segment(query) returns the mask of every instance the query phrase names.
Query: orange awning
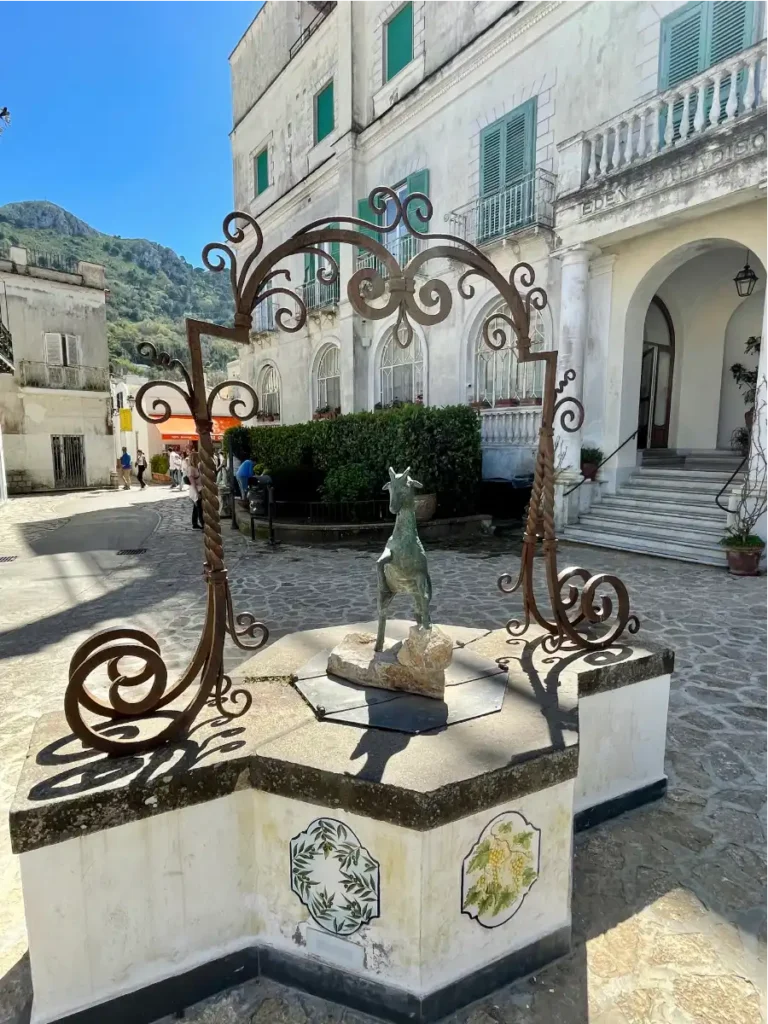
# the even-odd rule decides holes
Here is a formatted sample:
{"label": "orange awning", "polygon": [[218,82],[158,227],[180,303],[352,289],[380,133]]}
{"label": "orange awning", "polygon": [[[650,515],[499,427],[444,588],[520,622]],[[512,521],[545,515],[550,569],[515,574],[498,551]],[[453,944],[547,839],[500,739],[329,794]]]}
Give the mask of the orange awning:
{"label": "orange awning", "polygon": [[[189,416],[171,416],[166,422],[158,424],[163,440],[168,441],[184,441],[199,440],[193,417]],[[213,417],[213,423],[212,436],[216,439],[220,439],[228,428],[237,425],[240,421],[233,417]]]}

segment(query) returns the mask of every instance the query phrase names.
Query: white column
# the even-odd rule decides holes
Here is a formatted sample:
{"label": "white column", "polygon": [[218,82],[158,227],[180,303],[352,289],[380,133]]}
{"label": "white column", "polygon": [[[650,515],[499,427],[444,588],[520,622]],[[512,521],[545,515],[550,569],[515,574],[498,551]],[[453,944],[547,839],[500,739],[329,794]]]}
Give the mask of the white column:
{"label": "white column", "polygon": [[[566,370],[571,369],[576,372],[576,379],[568,384],[560,397],[572,396],[581,401],[583,396],[583,381],[588,315],[589,260],[600,251],[590,244],[580,244],[564,251],[560,256],[562,262],[560,308],[560,321],[558,369],[558,381],[562,379]],[[580,478],[580,455],[582,430],[571,433],[561,429],[559,415],[555,422],[555,434],[557,446],[556,463],[565,473]]]}
{"label": "white column", "polygon": [[[762,332],[763,341],[759,357],[757,382],[758,402],[765,400],[766,390],[764,383],[768,377],[768,346],[766,342],[768,327],[768,301],[764,305]],[[756,418],[752,430],[754,439],[758,441],[759,447],[765,452],[768,445],[768,425],[764,414]],[[753,478],[753,485],[759,482],[760,478],[765,479],[763,470],[756,456],[754,440],[753,439],[750,463],[750,468]],[[768,538],[766,515],[764,514],[756,526],[755,533],[766,542]]]}

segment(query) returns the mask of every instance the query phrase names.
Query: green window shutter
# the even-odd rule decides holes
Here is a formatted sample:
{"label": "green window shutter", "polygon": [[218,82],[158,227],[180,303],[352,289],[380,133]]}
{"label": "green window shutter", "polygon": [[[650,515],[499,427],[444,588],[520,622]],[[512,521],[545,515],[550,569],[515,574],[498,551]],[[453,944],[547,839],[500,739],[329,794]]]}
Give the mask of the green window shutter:
{"label": "green window shutter", "polygon": [[386,80],[388,81],[413,60],[413,5],[409,1],[398,12],[386,25]]}
{"label": "green window shutter", "polygon": [[705,69],[706,10],[704,2],[696,2],[685,6],[662,20],[661,29],[659,87],[663,89],[669,88]]}
{"label": "green window shutter", "polygon": [[535,157],[536,99],[532,99],[518,107],[507,116],[504,128],[504,185],[509,186],[534,169]]}
{"label": "green window shutter", "polygon": [[734,55],[751,44],[754,32],[755,14],[755,3],[742,0],[729,0],[729,2],[715,2],[710,5],[705,55],[705,68],[713,65]]}
{"label": "green window shutter", "polygon": [[481,195],[485,196],[493,194],[501,190],[502,184],[502,125],[498,121],[484,130],[481,137],[481,158],[480,179]]}
{"label": "green window shutter", "polygon": [[[357,214],[358,218],[374,225],[379,224],[379,219],[375,213],[370,208],[367,196],[358,200],[357,205]],[[376,232],[364,228],[360,228],[362,233],[369,235],[375,239],[380,240],[381,236]],[[359,248],[358,255],[362,255],[366,254],[367,250]]]}
{"label": "green window shutter", "polygon": [[[336,241],[330,242],[329,251],[332,258],[335,259],[338,265],[340,257],[340,242]],[[335,229],[339,229],[339,224],[335,222],[328,225],[329,228]]]}
{"label": "green window shutter", "polygon": [[311,253],[304,253],[304,282],[309,283],[315,280],[315,256]]}
{"label": "green window shutter", "polygon": [[256,181],[256,195],[259,195],[269,187],[268,149],[265,149],[257,155],[255,163],[256,165],[256,171],[255,175]]}
{"label": "green window shutter", "polygon": [[514,109],[507,115],[486,128],[481,135],[480,156],[480,185],[481,197],[495,194],[515,183],[523,176],[532,172],[535,164],[536,116],[536,99],[534,98]]}
{"label": "green window shutter", "polygon": [[[429,196],[429,169],[422,169],[408,176],[406,184],[408,194],[415,192],[419,192]],[[411,220],[414,229],[422,233],[428,232],[429,228],[429,224],[420,222],[414,215]],[[419,208],[422,212],[427,213],[423,203],[413,203],[413,209]]]}
{"label": "green window shutter", "polygon": [[315,102],[315,143],[319,142],[332,132],[334,128],[334,99],[333,80],[317,94]]}

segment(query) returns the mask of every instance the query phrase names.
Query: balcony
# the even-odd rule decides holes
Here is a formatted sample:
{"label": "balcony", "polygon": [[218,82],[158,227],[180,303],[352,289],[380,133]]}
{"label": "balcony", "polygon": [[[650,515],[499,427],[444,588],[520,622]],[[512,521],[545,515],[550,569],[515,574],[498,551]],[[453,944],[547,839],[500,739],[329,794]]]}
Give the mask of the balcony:
{"label": "balcony", "polygon": [[537,446],[541,420],[541,403],[483,409],[481,413],[481,442],[483,448],[502,447],[533,447]]}
{"label": "balcony", "polygon": [[75,257],[68,257],[60,254],[31,249],[27,249],[27,265],[45,269],[49,269],[72,274],[78,273],[78,259]]}
{"label": "balcony", "polygon": [[273,297],[268,297],[256,306],[254,310],[253,319],[252,333],[257,334],[272,332],[276,331],[274,312]]}
{"label": "balcony", "polygon": [[[423,248],[423,239],[406,234],[393,238],[382,236],[381,242],[395,258],[400,267],[405,266],[414,255]],[[375,268],[383,277],[387,277],[387,267],[371,253],[362,250],[358,253],[356,265],[357,269],[366,268]]]}
{"label": "balcony", "polygon": [[338,279],[331,284],[324,284],[316,280],[306,282],[297,289],[303,300],[308,311],[315,310],[326,310],[338,306],[340,294],[340,284]]}
{"label": "balcony", "polygon": [[451,232],[474,244],[483,245],[506,237],[531,226],[552,227],[554,223],[554,209],[556,176],[540,167],[503,191],[486,197],[481,197],[451,212],[447,217]]}
{"label": "balcony", "polygon": [[301,33],[298,38],[291,46],[289,50],[289,61],[291,61],[314,33],[320,26],[328,15],[336,6],[336,0],[327,0],[327,2],[319,2],[312,5],[318,12],[314,18],[309,24]]}
{"label": "balcony", "polygon": [[749,49],[643,102],[590,132],[585,140],[581,181],[582,186],[597,183],[633,164],[639,164],[703,138],[722,126],[729,127],[745,121],[765,104],[765,66],[766,44],[764,40]]}
{"label": "balcony", "polygon": [[19,367],[21,385],[28,387],[103,392],[109,392],[109,374],[107,368],[101,367],[55,365],[40,361],[20,360]]}

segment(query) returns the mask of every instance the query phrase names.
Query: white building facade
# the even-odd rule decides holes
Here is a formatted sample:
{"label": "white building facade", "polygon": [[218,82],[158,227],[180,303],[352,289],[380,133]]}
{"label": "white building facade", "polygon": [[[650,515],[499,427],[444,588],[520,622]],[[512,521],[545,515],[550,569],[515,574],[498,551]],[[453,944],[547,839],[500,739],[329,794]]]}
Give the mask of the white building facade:
{"label": "white building facade", "polygon": [[[428,193],[435,209],[429,232],[449,231],[481,246],[505,275],[521,260],[531,264],[550,301],[532,332],[538,346],[559,348],[562,366],[578,373],[568,393],[584,399],[584,429],[558,439],[561,480],[578,482],[582,444],[614,454],[602,469],[600,487],[581,487],[561,510],[576,538],[596,542],[590,516],[610,516],[600,529],[620,546],[652,551],[656,542],[631,503],[668,499],[670,515],[682,516],[680,472],[695,508],[689,544],[681,556],[706,561],[723,518],[713,499],[734,468],[731,435],[744,425],[745,403],[729,369],[733,363],[756,364],[758,355],[743,353],[747,338],[761,334],[765,299],[766,58],[763,6],[748,2],[520,2],[300,3],[266,3],[231,55],[234,111],[233,150],[236,207],[257,218],[267,251],[311,220],[353,214],[372,220],[365,198],[376,185]],[[363,320],[345,297],[346,281],[367,257],[340,246],[341,286],[318,283],[311,258],[285,262],[310,311],[306,326],[294,334],[274,330],[274,307],[261,306],[251,346],[240,358],[240,374],[255,386],[272,422],[292,423],[335,408],[348,412],[412,401],[440,405],[472,401],[481,411],[485,477],[513,479],[531,472],[540,421],[541,380],[531,366],[518,366],[513,346],[493,354],[482,345],[481,326],[499,299],[480,284],[469,301],[455,292],[460,270],[441,263],[428,269],[450,285],[456,297],[448,320],[418,335],[408,351],[392,344],[392,324]],[[421,240],[389,236],[384,241],[402,263],[413,255]],[[740,297],[733,279],[747,262],[757,278],[748,297]]]}
{"label": "white building facade", "polygon": [[12,493],[109,485],[114,466],[105,303],[104,267],[13,246],[0,254],[0,424],[8,491]]}

